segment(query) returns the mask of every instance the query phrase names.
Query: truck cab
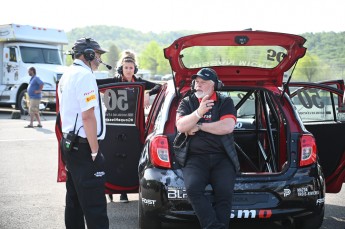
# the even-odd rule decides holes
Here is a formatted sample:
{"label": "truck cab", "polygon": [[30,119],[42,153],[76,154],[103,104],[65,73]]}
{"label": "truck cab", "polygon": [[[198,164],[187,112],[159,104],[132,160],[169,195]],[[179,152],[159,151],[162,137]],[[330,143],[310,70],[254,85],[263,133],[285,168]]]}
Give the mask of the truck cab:
{"label": "truck cab", "polygon": [[32,26],[26,26],[10,24],[8,25],[0,25],[0,51],[1,49],[0,61],[2,69],[0,72],[0,104],[15,105],[18,110],[24,111],[24,98],[30,79],[28,72],[28,68],[32,67],[36,68],[37,75],[44,83],[42,94],[42,100],[54,107],[56,102],[55,97],[55,93],[56,83],[62,75],[64,71],[63,45],[68,45],[67,37],[63,30],[41,28]]}

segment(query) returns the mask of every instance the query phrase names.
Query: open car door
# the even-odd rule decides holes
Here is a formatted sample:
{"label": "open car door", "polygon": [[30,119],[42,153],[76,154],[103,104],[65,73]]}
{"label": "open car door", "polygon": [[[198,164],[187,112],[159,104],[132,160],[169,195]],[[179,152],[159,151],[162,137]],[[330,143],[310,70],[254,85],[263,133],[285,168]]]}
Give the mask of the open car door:
{"label": "open car door", "polygon": [[144,129],[145,121],[143,103],[144,85],[140,83],[121,83],[119,84],[99,85],[100,93],[103,94],[103,100],[107,108],[106,115],[106,135],[103,141],[99,142],[101,151],[104,155],[106,162],[106,193],[138,192],[139,183],[138,174],[138,164],[144,141]]}
{"label": "open car door", "polygon": [[[106,127],[106,134],[104,140],[100,141],[100,150],[103,154],[105,158],[106,186],[106,193],[118,193],[125,192],[129,193],[138,191],[139,184],[138,173],[138,163],[144,140],[144,125],[145,121],[143,105],[143,99],[145,87],[140,83],[112,83],[103,85],[99,84],[99,89],[105,105],[107,109],[105,117]],[[64,162],[62,160],[60,146],[59,149],[58,182],[66,181],[66,174]],[[61,138],[61,124],[59,119],[58,104],[57,109],[56,135],[59,142]]]}
{"label": "open car door", "polygon": [[335,193],[339,192],[345,179],[345,143],[344,139],[345,133],[345,106],[343,103],[344,83],[343,79],[338,81],[331,81],[315,83],[297,82],[289,82],[289,94],[307,130],[313,134],[316,140],[318,152],[319,161],[322,167],[326,180],[326,192]]}

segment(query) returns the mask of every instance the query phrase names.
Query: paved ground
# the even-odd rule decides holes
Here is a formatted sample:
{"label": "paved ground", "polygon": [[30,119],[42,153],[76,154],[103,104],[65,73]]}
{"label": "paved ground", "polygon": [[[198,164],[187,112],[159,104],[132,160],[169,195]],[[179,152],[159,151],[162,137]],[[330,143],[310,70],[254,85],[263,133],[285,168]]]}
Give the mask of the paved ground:
{"label": "paved ground", "polygon": [[[0,108],[0,219],[0,229],[20,229],[24,228],[37,229],[57,229],[64,228],[64,223],[63,219],[65,187],[63,183],[56,183],[57,167],[57,144],[54,131],[55,119],[55,113],[45,113],[46,120],[42,122],[44,128],[27,129],[23,127],[30,122],[23,116],[19,119],[11,119],[11,109],[6,109]],[[129,194],[130,203],[126,204],[118,203],[119,195],[114,196],[115,203],[108,202],[108,212],[111,228],[118,229],[133,229],[138,228],[137,206],[138,202],[138,198],[137,194]],[[326,214],[323,229],[345,229],[345,186],[340,194],[328,194],[326,198]],[[252,223],[245,224],[236,224],[234,228],[267,228],[282,228],[276,224],[260,225]],[[165,224],[164,228],[168,229],[179,228],[198,228],[190,225],[186,226],[182,225]]]}

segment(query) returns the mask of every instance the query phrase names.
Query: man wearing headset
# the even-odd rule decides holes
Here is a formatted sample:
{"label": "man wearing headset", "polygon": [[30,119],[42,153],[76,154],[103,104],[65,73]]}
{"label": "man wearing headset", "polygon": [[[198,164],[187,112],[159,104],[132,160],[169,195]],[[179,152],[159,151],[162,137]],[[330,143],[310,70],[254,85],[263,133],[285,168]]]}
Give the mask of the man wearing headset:
{"label": "man wearing headset", "polygon": [[101,54],[106,53],[96,41],[91,38],[81,38],[76,41],[72,49],[74,62],[63,75],[58,85],[58,93],[63,137],[61,143],[61,147],[67,171],[66,192],[65,223],[67,229],[85,229],[84,216],[88,229],[109,229],[109,224],[105,194],[105,183],[104,158],[102,154],[99,150],[99,145],[98,141],[103,139],[105,135],[105,109],[101,100],[93,71],[98,69],[101,59]]}
{"label": "man wearing headset", "polygon": [[[239,170],[239,164],[234,145],[233,131],[235,126],[237,114],[231,97],[224,97],[214,91],[219,90],[222,84],[218,79],[217,73],[212,68],[203,68],[196,74],[192,76],[194,94],[182,100],[177,110],[176,121],[177,130],[190,136],[188,152],[185,167],[182,168],[187,195],[203,229],[227,229],[229,226],[230,215],[232,204],[232,197],[236,174]],[[214,192],[214,205],[209,201],[208,197],[204,195],[205,187],[210,183]]]}

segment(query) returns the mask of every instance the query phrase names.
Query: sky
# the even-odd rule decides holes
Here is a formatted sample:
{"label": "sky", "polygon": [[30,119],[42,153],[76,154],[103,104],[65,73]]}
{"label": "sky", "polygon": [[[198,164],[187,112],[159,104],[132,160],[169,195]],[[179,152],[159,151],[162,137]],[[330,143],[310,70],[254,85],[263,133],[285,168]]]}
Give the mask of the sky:
{"label": "sky", "polygon": [[98,25],[118,26],[138,30],[144,32],[167,32],[181,30],[188,30],[204,32],[228,31],[248,29],[299,34],[307,32],[345,32],[345,1],[339,0],[243,0],[96,0],[83,1],[79,0],[30,0],[28,1],[5,1],[1,3],[0,24],[14,24],[29,25],[46,28],[62,29],[67,32],[75,28]]}

